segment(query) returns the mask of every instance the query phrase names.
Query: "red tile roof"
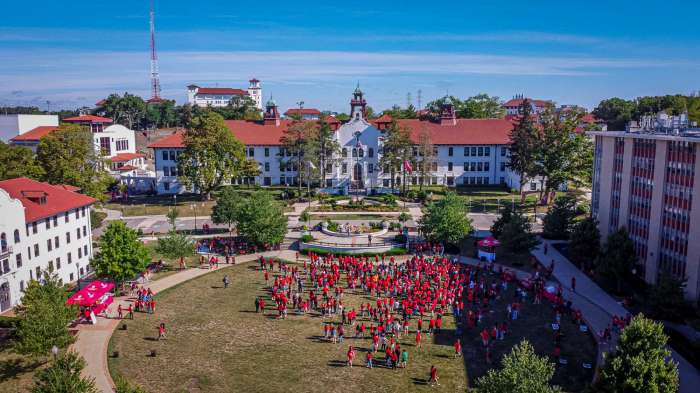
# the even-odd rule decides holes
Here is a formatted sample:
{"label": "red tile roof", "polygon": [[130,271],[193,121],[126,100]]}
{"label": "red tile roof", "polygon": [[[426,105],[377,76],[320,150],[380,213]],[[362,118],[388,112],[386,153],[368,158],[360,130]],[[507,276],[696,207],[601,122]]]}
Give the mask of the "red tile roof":
{"label": "red tile roof", "polygon": [[123,166],[115,169],[118,171],[123,172],[134,170],[135,170],[139,169],[131,165],[125,165]]}
{"label": "red tile roof", "polygon": [[137,158],[141,158],[145,157],[145,154],[139,153],[120,153],[109,159],[113,162],[123,162],[131,160]]}
{"label": "red tile roof", "polygon": [[[427,130],[431,135],[433,144],[444,145],[489,144],[510,144],[509,134],[513,127],[513,122],[502,119],[457,119],[456,124],[443,126],[436,122],[414,119],[398,119],[398,124],[405,127],[410,131],[412,139],[417,143],[418,137],[423,130]],[[262,122],[241,120],[227,120],[225,122],[235,137],[245,145],[281,145],[280,140],[286,129],[294,122],[290,120],[281,120],[279,126],[262,124]],[[147,147],[151,148],[183,148],[183,132],[178,132],[153,143]]]}
{"label": "red tile roof", "polygon": [[418,143],[420,134],[424,129],[430,133],[433,144],[442,145],[493,144],[510,144],[510,139],[509,134],[513,127],[513,123],[507,120],[499,119],[456,119],[456,125],[440,125],[439,123],[425,120],[413,119],[399,119],[396,123],[409,129],[413,142]]}
{"label": "red tile roof", "polygon": [[234,95],[248,95],[247,91],[241,89],[231,88],[222,88],[200,87],[197,92],[197,94],[211,94]]}
{"label": "red tile roof", "polygon": [[385,114],[378,118],[373,120],[374,123],[389,123],[393,120],[391,116],[387,114]]}
{"label": "red tile roof", "polygon": [[113,121],[112,119],[104,117],[92,115],[81,115],[83,116],[72,117],[61,119],[65,122],[81,122],[102,123],[112,123]]}
{"label": "red tile roof", "polygon": [[65,184],[58,184],[54,186],[62,188],[65,190],[73,192],[78,192],[82,189],[81,188],[76,186]]}
{"label": "red tile roof", "polygon": [[57,130],[59,128],[56,126],[40,126],[32,129],[11,139],[12,142],[37,142],[43,137]]}
{"label": "red tile roof", "polygon": [[[33,222],[43,218],[48,217],[77,208],[90,205],[96,202],[94,198],[66,190],[63,186],[44,183],[22,177],[8,180],[0,181],[0,188],[7,192],[12,198],[20,200],[25,209],[25,219],[27,223]],[[46,197],[45,203],[41,203],[36,199]]]}
{"label": "red tile roof", "polygon": [[285,116],[289,116],[297,114],[308,115],[320,115],[321,113],[322,112],[317,109],[313,108],[301,108],[303,109],[295,108],[289,108],[284,114]]}
{"label": "red tile roof", "polygon": [[[512,99],[503,104],[504,107],[519,107],[525,99]],[[527,99],[537,107],[545,107],[548,103],[549,105],[549,101],[534,99]]]}
{"label": "red tile roof", "polygon": [[339,124],[340,122],[335,116],[331,115],[330,115],[325,118],[325,121],[330,124]]}

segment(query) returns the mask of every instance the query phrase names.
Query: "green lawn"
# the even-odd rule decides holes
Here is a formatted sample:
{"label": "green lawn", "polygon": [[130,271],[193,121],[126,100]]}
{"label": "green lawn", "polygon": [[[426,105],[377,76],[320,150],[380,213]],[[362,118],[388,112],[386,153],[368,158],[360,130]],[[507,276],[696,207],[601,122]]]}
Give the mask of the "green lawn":
{"label": "green lawn", "polygon": [[29,357],[13,353],[10,347],[12,341],[4,340],[0,340],[0,392],[7,393],[24,393],[29,392],[33,384],[33,377],[36,371],[45,366],[47,364],[39,360],[35,360]]}
{"label": "green lawn", "polygon": [[[445,334],[436,338],[436,343],[425,343],[420,351],[413,346],[414,338],[402,339],[401,343],[411,354],[408,370],[390,370],[379,367],[369,370],[363,367],[364,350],[370,346],[370,340],[348,338],[345,344],[332,344],[321,340],[323,319],[317,316],[298,316],[291,313],[287,320],[277,320],[272,309],[266,310],[265,315],[254,313],[253,299],[257,295],[267,296],[262,275],[254,262],[222,269],[158,294],[158,314],[150,316],[139,313],[134,321],[128,321],[128,330],[116,330],[110,343],[109,354],[118,349],[120,357],[108,359],[111,375],[124,374],[130,381],[143,385],[150,393],[199,391],[206,392],[302,392],[397,391],[408,392],[433,390],[423,384],[432,363],[440,369],[442,389],[446,391],[465,391],[466,376],[462,360],[452,358],[453,349],[449,331],[455,327],[451,315],[445,318]],[[354,368],[343,367],[348,344],[360,348]],[[347,293],[343,300],[347,308],[356,307],[360,301],[367,302],[373,299]],[[154,341],[159,322],[165,322],[169,329],[168,340]],[[221,279],[226,272],[232,279],[232,286],[225,290],[221,287]],[[147,357],[152,349],[157,351],[157,358]]]}

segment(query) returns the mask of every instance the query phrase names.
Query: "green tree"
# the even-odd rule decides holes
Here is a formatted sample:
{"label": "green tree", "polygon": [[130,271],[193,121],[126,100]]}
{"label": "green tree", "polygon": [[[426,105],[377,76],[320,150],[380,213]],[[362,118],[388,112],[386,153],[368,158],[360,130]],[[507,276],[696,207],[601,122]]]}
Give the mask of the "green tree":
{"label": "green tree", "polygon": [[632,268],[637,264],[637,255],[635,251],[634,244],[625,228],[622,227],[609,235],[603,249],[597,264],[597,269],[599,273],[616,281],[617,293],[621,292],[623,280],[628,277]]}
{"label": "green tree", "polygon": [[311,155],[311,161],[316,167],[316,171],[320,176],[319,183],[321,187],[325,187],[325,181],[327,174],[327,167],[332,165],[339,161],[334,157],[337,157],[341,150],[340,146],[335,137],[335,133],[330,127],[323,117],[316,128],[310,132],[308,144],[309,144],[309,152]]}
{"label": "green tree", "polygon": [[285,152],[290,154],[288,158],[281,156],[280,161],[282,165],[291,166],[293,171],[297,171],[297,178],[298,194],[301,195],[301,188],[303,180],[309,181],[307,174],[309,167],[309,163],[312,162],[314,154],[314,147],[311,142],[312,136],[316,131],[316,124],[305,121],[296,121],[285,130],[280,141]]}
{"label": "green tree", "polygon": [[206,109],[217,113],[227,120],[262,120],[260,113],[256,106],[254,101],[248,96],[244,96],[242,97],[234,97],[228,105],[223,107],[211,107]]}
{"label": "green tree", "polygon": [[513,210],[510,204],[505,204],[498,218],[495,220],[490,229],[490,231],[495,238],[500,238],[503,232],[504,227],[511,219],[513,215]]}
{"label": "green tree", "polygon": [[245,153],[245,148],[233,135],[220,115],[213,112],[207,112],[192,119],[192,127],[185,132],[183,140],[185,148],[178,158],[178,180],[187,187],[193,187],[203,198],[210,200],[211,192],[222,185],[224,181],[239,176],[241,167],[246,160]]}
{"label": "green tree", "polygon": [[65,304],[70,294],[57,278],[44,273],[43,284],[34,280],[30,281],[24,293],[21,306],[16,307],[16,312],[19,318],[19,323],[16,333],[17,337],[15,349],[20,353],[36,356],[47,355],[53,346],[64,348],[74,341],[68,330],[68,325],[75,317],[77,310],[73,307]]}
{"label": "green tree", "polygon": [[180,233],[173,229],[164,237],[160,237],[156,246],[155,251],[163,256],[172,260],[177,260],[182,264],[184,258],[194,255],[195,249],[194,241],[189,237]]}
{"label": "green tree", "polygon": [[216,204],[213,208],[211,217],[214,224],[227,224],[230,232],[232,231],[232,226],[236,221],[236,214],[238,210],[238,204],[240,203],[240,199],[234,187],[228,186],[222,189],[217,198]]}
{"label": "green tree", "polygon": [[168,128],[178,123],[177,109],[174,100],[163,100],[158,102],[152,102],[147,104],[144,119],[143,119],[145,127],[161,128]]}
{"label": "green tree", "polygon": [[509,221],[504,224],[501,231],[500,243],[507,250],[513,253],[527,253],[534,249],[540,242],[532,231],[531,224],[527,218],[521,213],[516,211],[511,213],[511,217]]}
{"label": "green tree", "polygon": [[592,112],[594,116],[606,122],[609,130],[615,130],[620,131],[625,130],[626,124],[631,120],[636,107],[634,102],[618,98],[612,98],[601,101],[599,104]]}
{"label": "green tree", "polygon": [[41,138],[37,151],[37,160],[43,169],[44,173],[43,180],[53,184],[69,184],[80,188],[83,193],[100,200],[104,200],[107,187],[113,180],[105,169],[105,164],[95,151],[93,137],[91,132],[78,125],[61,125],[59,129]]}
{"label": "green tree", "polygon": [[395,118],[387,127],[385,132],[381,155],[379,162],[383,172],[389,174],[391,178],[390,181],[392,192],[395,188],[396,173],[400,170],[404,172],[402,162],[411,158],[412,148],[413,144],[410,138],[409,131],[404,127],[400,126]]}
{"label": "green tree", "polygon": [[35,377],[35,383],[32,389],[32,393],[97,393],[98,391],[92,378],[81,377],[81,372],[85,366],[85,361],[81,356],[74,352],[69,352],[58,355],[49,367],[38,371]]}
{"label": "green tree", "polygon": [[536,159],[539,146],[539,132],[537,128],[530,101],[526,99],[522,103],[519,112],[518,119],[510,133],[510,157],[508,167],[518,174],[520,185],[519,189],[523,192],[523,186],[526,182],[528,177],[534,176],[537,170],[536,165]]}
{"label": "green tree", "polygon": [[569,239],[576,215],[576,202],[575,198],[568,196],[563,196],[556,199],[553,206],[549,209],[544,218],[543,227],[543,237],[550,239]]}
{"label": "green tree", "polygon": [[572,261],[587,270],[591,267],[593,262],[597,259],[600,253],[600,246],[601,236],[598,227],[598,221],[593,217],[587,217],[574,224],[570,237],[569,250],[569,254]]}
{"label": "green tree", "polygon": [[479,378],[476,383],[480,393],[556,393],[561,392],[560,387],[549,385],[555,371],[555,366],[545,357],[538,357],[529,341],[524,340],[514,347],[511,352],[503,357],[500,369],[494,369],[488,370],[487,374]]}
{"label": "green tree", "polygon": [[248,198],[242,199],[240,203],[236,204],[235,221],[238,233],[257,245],[262,246],[276,245],[282,242],[287,231],[287,217],[283,214],[283,210],[280,204],[274,200],[270,193],[258,191],[251,194]]}
{"label": "green tree", "polygon": [[419,132],[418,139],[418,144],[417,148],[418,152],[417,163],[415,170],[417,171],[419,178],[419,190],[422,191],[424,183],[430,184],[430,178],[433,173],[433,167],[437,162],[437,150],[435,146],[432,142],[432,137],[430,131],[423,127]]}
{"label": "green tree", "polygon": [[459,118],[478,119],[497,118],[501,118],[505,115],[505,111],[501,105],[498,97],[482,93],[471,97],[462,102],[462,105],[457,110],[457,114]]}
{"label": "green tree", "polygon": [[452,244],[459,244],[472,230],[471,220],[467,216],[468,211],[463,200],[456,194],[452,192],[448,192],[443,199],[431,203],[427,206],[426,211],[419,224],[422,232],[428,240]]}
{"label": "green tree", "polygon": [[151,258],[149,251],[145,246],[138,238],[137,232],[127,227],[123,221],[111,221],[100,239],[98,244],[99,250],[91,263],[97,276],[113,279],[119,283],[132,278],[145,270]]}
{"label": "green tree", "polygon": [[179,211],[178,211],[176,207],[170,208],[166,214],[166,217],[171,226],[171,230],[175,231],[177,229],[176,227],[176,223],[177,219],[179,216]]}
{"label": "green tree", "polygon": [[686,281],[675,277],[666,269],[662,269],[661,273],[655,285],[651,286],[649,293],[649,305],[654,318],[676,321],[681,321],[684,315],[690,315],[684,312],[689,309],[684,296],[684,289],[686,285]]}
{"label": "green tree", "polygon": [[23,146],[6,144],[0,140],[0,180],[10,179],[20,177],[25,177],[37,180],[41,180],[44,174],[43,169],[38,163],[32,150]]}
{"label": "green tree", "polygon": [[106,116],[112,118],[114,122],[125,126],[130,129],[135,129],[134,127],[141,124],[147,112],[147,106],[145,101],[140,97],[125,92],[122,97],[117,94],[112,94],[106,98],[102,106]]}
{"label": "green tree", "polygon": [[634,317],[629,325],[622,332],[615,351],[608,354],[599,375],[596,390],[602,392],[629,393],[644,392],[667,393],[674,393],[678,391],[679,385],[677,365],[670,358],[671,353],[667,348],[668,337],[664,334],[662,324],[646,318],[641,314]]}
{"label": "green tree", "polygon": [[452,104],[456,112],[458,117],[460,117],[459,114],[460,109],[463,107],[463,102],[458,98],[454,96],[449,96],[445,96],[437,99],[426,104],[426,108],[433,118],[434,117],[439,116],[442,112],[443,109],[446,104]]}

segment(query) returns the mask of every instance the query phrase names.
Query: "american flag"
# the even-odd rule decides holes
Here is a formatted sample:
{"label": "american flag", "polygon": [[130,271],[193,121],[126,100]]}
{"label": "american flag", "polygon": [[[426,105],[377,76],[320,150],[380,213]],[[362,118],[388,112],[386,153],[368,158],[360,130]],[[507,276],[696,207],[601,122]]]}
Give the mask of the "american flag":
{"label": "american flag", "polygon": [[410,162],[407,160],[406,159],[403,163],[404,170],[408,172],[410,175],[413,171],[413,169]]}

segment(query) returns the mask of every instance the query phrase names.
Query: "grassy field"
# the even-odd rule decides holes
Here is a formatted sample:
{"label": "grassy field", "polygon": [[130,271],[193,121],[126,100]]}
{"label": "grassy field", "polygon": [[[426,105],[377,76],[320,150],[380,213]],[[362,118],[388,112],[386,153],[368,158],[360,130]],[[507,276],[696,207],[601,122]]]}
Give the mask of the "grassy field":
{"label": "grassy field", "polygon": [[22,393],[29,392],[33,384],[33,377],[36,372],[47,364],[39,360],[32,359],[29,357],[17,354],[12,352],[10,346],[10,341],[4,340],[0,340],[0,392],[7,393]]}
{"label": "grassy field", "polygon": [[[264,315],[254,313],[254,295],[267,295],[262,275],[253,263],[224,269],[183,284],[157,295],[159,311],[155,316],[138,315],[136,319],[128,322],[128,330],[116,330],[111,342],[109,353],[118,350],[121,356],[109,359],[109,366],[113,376],[124,375],[131,381],[142,385],[150,392],[250,392],[309,391],[338,392],[356,391],[389,392],[400,391],[407,392],[432,390],[424,383],[431,364],[435,364],[440,371],[442,388],[448,391],[464,391],[466,387],[466,374],[461,360],[452,358],[452,339],[449,331],[455,328],[452,317],[446,317],[445,333],[432,343],[425,343],[419,351],[413,346],[414,338],[401,339],[401,345],[409,350],[411,357],[407,370],[390,370],[378,367],[371,371],[363,367],[364,352],[370,345],[370,340],[348,338],[344,344],[331,344],[321,339],[323,319],[317,316],[291,316],[286,320],[275,319],[276,313],[268,309]],[[355,368],[343,367],[347,345],[360,347]],[[167,340],[155,341],[157,325],[162,321],[167,324],[170,333]],[[357,307],[359,301],[367,302],[372,299],[348,294],[344,299],[347,308]],[[225,290],[221,287],[221,279],[226,272],[232,279],[232,286]],[[159,355],[154,358],[147,356],[153,348]]]}
{"label": "grassy field", "polygon": [[[411,358],[407,369],[389,370],[380,366],[371,371],[363,367],[364,353],[370,345],[369,339],[347,338],[345,344],[331,344],[322,339],[322,318],[316,315],[298,316],[291,312],[287,320],[277,319],[256,263],[250,263],[222,269],[157,294],[159,312],[152,316],[138,314],[134,321],[127,321],[128,330],[115,330],[107,353],[119,352],[119,358],[109,357],[109,366],[112,376],[123,375],[132,382],[140,384],[150,392],[259,392],[304,391],[342,392],[353,391],[408,392],[433,390],[425,382],[430,365],[436,365],[440,375],[441,388],[445,391],[465,391],[468,381],[483,374],[488,368],[496,366],[503,354],[524,337],[528,338],[540,354],[550,354],[555,345],[550,325],[555,313],[548,301],[540,305],[525,304],[519,321],[509,321],[509,333],[506,340],[495,343],[492,365],[486,365],[477,329],[465,330],[463,337],[465,358],[453,359],[454,321],[451,315],[444,319],[443,331],[432,338],[425,337],[423,349],[414,347],[414,334],[400,339],[401,346],[409,351]],[[562,354],[570,363],[558,366],[554,381],[568,391],[580,391],[592,377],[592,370],[582,369],[582,362],[595,363],[596,348],[591,336],[578,331],[577,327],[565,317],[561,326],[565,337],[562,346]],[[485,327],[504,320],[506,303],[512,301],[513,286],[508,295],[493,304],[484,317]],[[347,309],[375,299],[347,292],[343,300]],[[359,349],[353,369],[343,366],[348,344]],[[267,297],[268,308],[264,315],[254,313],[254,296]],[[167,340],[156,341],[157,327],[160,322],[166,323],[169,331]],[[231,287],[223,290],[221,282],[224,273],[233,278]],[[148,356],[152,349],[158,352],[156,357]],[[352,336],[352,328],[347,328],[346,337]]]}

